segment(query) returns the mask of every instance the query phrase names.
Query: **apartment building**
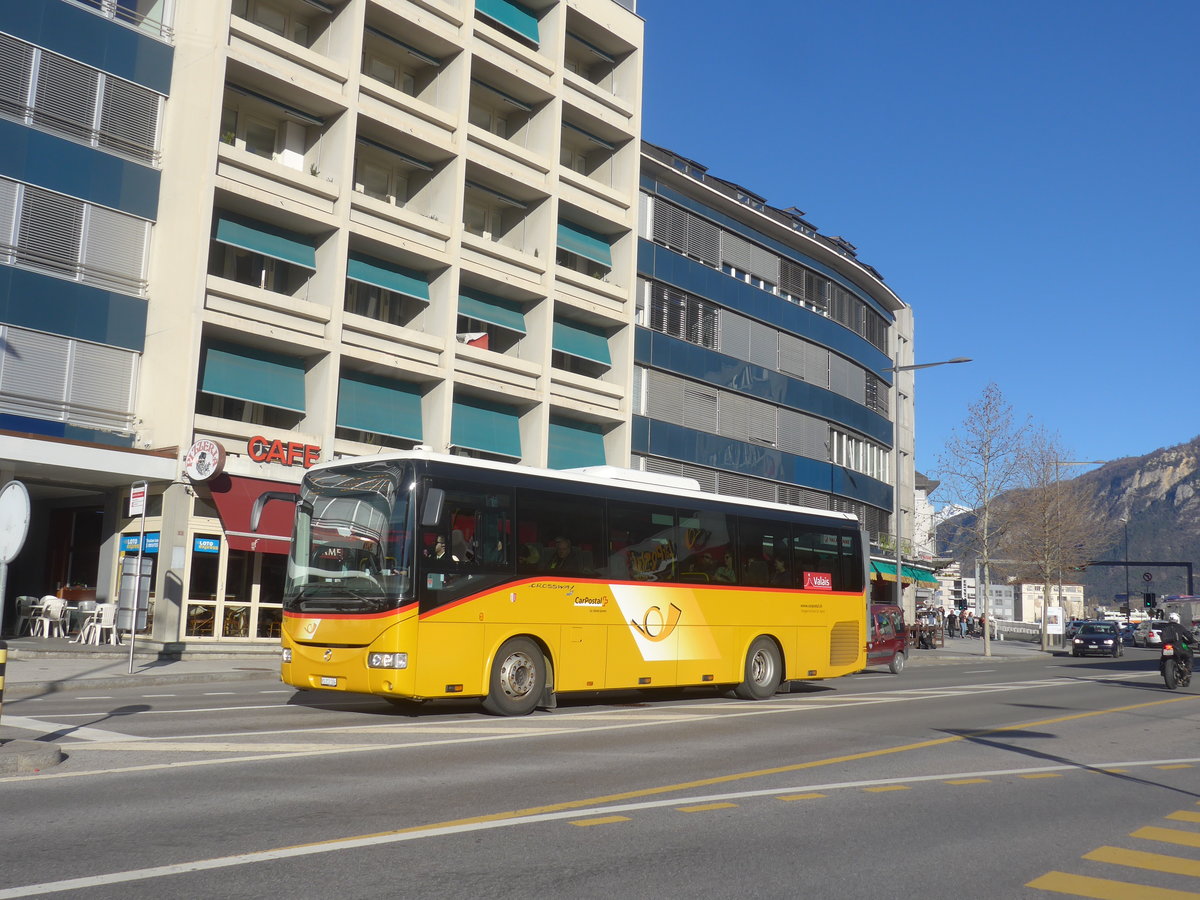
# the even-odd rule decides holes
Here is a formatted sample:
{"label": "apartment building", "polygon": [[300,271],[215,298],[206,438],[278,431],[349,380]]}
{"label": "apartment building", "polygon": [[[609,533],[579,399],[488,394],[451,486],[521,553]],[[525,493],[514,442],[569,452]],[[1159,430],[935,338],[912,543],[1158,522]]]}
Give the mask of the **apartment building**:
{"label": "apartment building", "polygon": [[425,444],[439,451],[553,467],[627,463],[640,123],[642,23],[629,4],[611,0],[229,0],[181,5],[176,12],[176,76],[164,126],[162,187],[149,280],[152,287],[138,404],[141,446],[179,448],[185,476],[161,488],[161,510],[146,527],[158,537],[154,636],[163,640],[257,640],[277,637],[292,504],[268,500],[295,493],[304,468],[321,461]]}

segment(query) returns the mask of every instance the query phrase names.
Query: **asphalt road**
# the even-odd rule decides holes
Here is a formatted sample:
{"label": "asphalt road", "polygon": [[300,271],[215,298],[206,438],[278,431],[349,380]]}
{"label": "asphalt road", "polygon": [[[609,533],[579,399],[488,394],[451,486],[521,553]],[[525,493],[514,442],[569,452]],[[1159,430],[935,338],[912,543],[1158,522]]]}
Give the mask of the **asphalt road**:
{"label": "asphalt road", "polygon": [[899,677],[874,672],[811,685],[757,704],[710,694],[590,697],[519,720],[486,717],[469,704],[399,709],[369,698],[295,692],[269,681],[55,694],[5,703],[3,721],[62,744],[68,761],[39,775],[0,778],[0,898],[56,893],[69,897],[369,897],[815,897],[1200,897],[1200,693],[1164,691],[1152,652],[1131,650],[1119,661],[1043,657],[911,666]]}

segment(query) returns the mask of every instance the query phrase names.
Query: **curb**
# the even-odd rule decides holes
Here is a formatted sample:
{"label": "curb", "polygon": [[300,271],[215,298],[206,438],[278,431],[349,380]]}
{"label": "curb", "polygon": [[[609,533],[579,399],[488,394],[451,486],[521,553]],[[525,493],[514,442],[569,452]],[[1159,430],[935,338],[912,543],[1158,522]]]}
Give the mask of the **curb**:
{"label": "curb", "polygon": [[21,740],[12,740],[0,743],[0,775],[35,774],[42,770],[59,764],[65,758],[58,744]]}
{"label": "curb", "polygon": [[5,688],[5,696],[11,699],[24,698],[35,695],[56,693],[83,688],[102,688],[199,683],[266,680],[282,684],[278,671],[274,667],[240,671],[154,674],[145,672],[104,677],[70,678],[32,682],[12,683]]}

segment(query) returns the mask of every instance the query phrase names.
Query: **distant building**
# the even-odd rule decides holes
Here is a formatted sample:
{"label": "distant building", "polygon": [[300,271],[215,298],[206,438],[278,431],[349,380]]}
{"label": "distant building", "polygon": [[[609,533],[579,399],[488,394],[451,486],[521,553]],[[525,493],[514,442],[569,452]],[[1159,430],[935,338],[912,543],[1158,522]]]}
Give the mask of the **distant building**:
{"label": "distant building", "polygon": [[[1015,592],[1016,620],[1028,622],[1040,622],[1045,586],[1040,583],[1016,583],[1012,586]],[[1062,606],[1067,619],[1085,617],[1084,585],[1069,583],[1049,585],[1050,606]]]}

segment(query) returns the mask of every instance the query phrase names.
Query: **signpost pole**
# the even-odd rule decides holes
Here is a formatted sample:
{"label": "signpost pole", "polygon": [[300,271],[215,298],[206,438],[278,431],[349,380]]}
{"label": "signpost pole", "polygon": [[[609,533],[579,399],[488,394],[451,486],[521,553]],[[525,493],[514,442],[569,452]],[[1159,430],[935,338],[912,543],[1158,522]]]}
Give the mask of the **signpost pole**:
{"label": "signpost pole", "polygon": [[130,647],[128,665],[128,674],[133,674],[134,660],[134,653],[140,608],[142,579],[142,562],[145,549],[145,510],[148,485],[143,481],[131,485],[130,506],[130,516],[140,511],[140,520],[138,550],[129,622]]}

